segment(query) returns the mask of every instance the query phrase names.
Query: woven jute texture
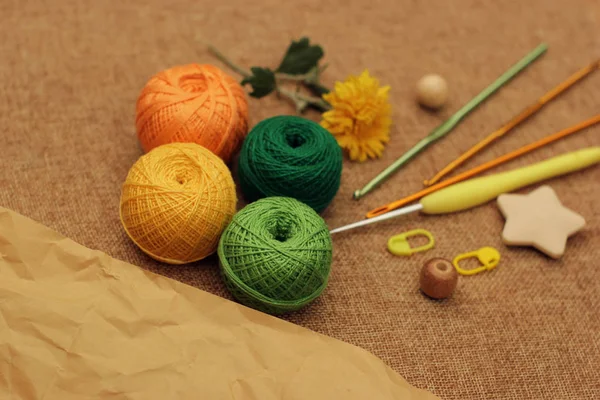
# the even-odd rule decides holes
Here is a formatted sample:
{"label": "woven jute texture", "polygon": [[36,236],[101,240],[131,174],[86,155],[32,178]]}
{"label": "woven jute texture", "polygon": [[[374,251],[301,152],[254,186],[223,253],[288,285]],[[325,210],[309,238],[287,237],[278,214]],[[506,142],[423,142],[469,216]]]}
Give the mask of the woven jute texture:
{"label": "woven jute texture", "polygon": [[[600,55],[600,5],[591,0],[423,1],[395,0],[356,1],[278,0],[209,2],[205,0],[142,1],[6,0],[0,1],[0,204],[32,218],[91,248],[230,299],[219,275],[216,256],[188,266],[171,266],[155,262],[136,248],[121,227],[118,210],[121,183],[142,152],[135,136],[135,102],[146,81],[161,69],[195,62],[219,64],[204,49],[202,41],[210,41],[242,65],[276,65],[289,40],[306,34],[324,46],[329,67],[323,78],[327,85],[368,68],[382,83],[391,85],[394,124],[390,142],[382,159],[358,165],[345,161],[340,192],[323,215],[331,228],[363,218],[364,212],[421,188],[421,182],[563,79]],[[569,240],[565,256],[557,262],[531,249],[507,248],[499,238],[504,221],[494,202],[467,212],[444,216],[413,215],[334,237],[334,261],[329,287],[309,308],[285,317],[290,321],[362,347],[376,354],[413,384],[447,399],[600,399],[600,235],[600,167],[548,181],[564,204],[586,217],[587,227]],[[378,190],[356,203],[351,194],[543,40],[548,43],[550,51],[467,118],[455,131],[422,154]],[[600,112],[600,75],[598,71],[461,169],[469,168]],[[501,249],[502,262],[494,271],[461,279],[453,298],[443,302],[430,301],[418,292],[419,268],[428,257],[449,257],[487,245]],[[451,91],[449,107],[435,115],[415,106],[413,84],[429,71],[446,76]],[[385,251],[389,236],[416,227],[428,228],[436,237],[436,247],[428,253],[400,259]],[[588,146],[600,144],[600,127],[595,127],[495,169],[501,171]],[[250,128],[266,117],[295,112],[290,105],[273,97],[250,101]]]}

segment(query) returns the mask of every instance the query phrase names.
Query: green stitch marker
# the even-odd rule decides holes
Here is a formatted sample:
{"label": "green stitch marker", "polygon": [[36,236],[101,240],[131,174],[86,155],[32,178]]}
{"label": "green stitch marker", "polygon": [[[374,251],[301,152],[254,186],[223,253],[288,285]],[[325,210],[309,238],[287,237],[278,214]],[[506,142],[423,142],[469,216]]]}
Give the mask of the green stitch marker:
{"label": "green stitch marker", "polygon": [[447,120],[433,130],[429,135],[424,138],[368,183],[361,189],[354,191],[354,198],[359,199],[371,191],[418,154],[431,144],[451,132],[465,116],[466,116],[485,100],[505,84],[539,57],[546,52],[548,46],[544,43],[542,43],[521,60],[514,65],[509,69],[494,82],[477,95]]}

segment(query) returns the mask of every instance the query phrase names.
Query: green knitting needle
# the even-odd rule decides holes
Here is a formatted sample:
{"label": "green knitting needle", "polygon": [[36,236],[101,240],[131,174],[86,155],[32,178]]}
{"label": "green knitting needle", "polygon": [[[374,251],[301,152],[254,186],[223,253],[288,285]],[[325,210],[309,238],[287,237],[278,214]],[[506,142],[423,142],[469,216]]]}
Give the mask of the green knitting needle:
{"label": "green knitting needle", "polygon": [[485,100],[544,53],[547,49],[547,45],[542,43],[521,60],[514,65],[509,69],[494,82],[477,95],[447,120],[437,127],[427,136],[420,141],[362,188],[354,192],[354,198],[359,199],[368,193],[384,181],[419,153],[432,143],[448,134],[466,116]]}

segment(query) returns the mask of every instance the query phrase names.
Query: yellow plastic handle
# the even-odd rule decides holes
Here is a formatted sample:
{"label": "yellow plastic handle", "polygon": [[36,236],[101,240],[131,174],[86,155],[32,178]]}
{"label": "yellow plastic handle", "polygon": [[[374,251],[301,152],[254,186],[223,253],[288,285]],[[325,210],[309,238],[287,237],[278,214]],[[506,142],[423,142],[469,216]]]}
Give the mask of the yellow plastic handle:
{"label": "yellow plastic handle", "polygon": [[464,210],[487,202],[502,194],[554,177],[582,169],[600,162],[600,147],[591,147],[552,158],[529,166],[490,176],[473,179],[447,187],[422,198],[420,202],[423,207],[422,212],[429,214],[436,214],[449,213]]}

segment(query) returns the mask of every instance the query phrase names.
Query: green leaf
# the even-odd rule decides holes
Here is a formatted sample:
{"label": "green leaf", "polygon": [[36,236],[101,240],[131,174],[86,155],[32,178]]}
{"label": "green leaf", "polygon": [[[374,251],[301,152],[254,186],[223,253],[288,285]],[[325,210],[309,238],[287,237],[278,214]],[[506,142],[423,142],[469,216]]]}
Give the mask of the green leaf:
{"label": "green leaf", "polygon": [[318,45],[310,45],[309,39],[306,36],[297,41],[292,41],[285,54],[281,63],[277,69],[276,72],[284,73],[292,75],[298,75],[308,73],[309,71],[317,66],[318,62],[324,55],[323,49]]}
{"label": "green leaf", "polygon": [[251,67],[252,76],[244,78],[241,83],[243,85],[250,84],[253,90],[250,94],[250,96],[257,98],[263,97],[271,93],[276,87],[276,81],[275,77],[274,72],[267,68],[255,67]]}

